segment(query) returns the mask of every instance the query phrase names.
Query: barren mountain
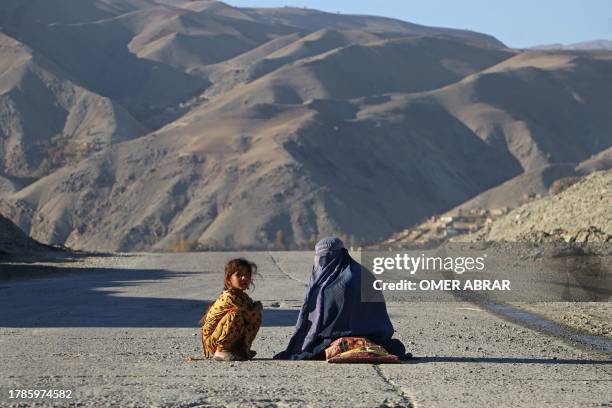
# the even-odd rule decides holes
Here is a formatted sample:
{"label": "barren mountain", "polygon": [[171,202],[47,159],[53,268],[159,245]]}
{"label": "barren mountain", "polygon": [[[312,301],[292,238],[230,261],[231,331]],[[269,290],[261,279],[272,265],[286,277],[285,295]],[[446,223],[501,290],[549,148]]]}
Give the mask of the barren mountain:
{"label": "barren mountain", "polygon": [[[429,218],[422,223],[395,233],[385,241],[382,245],[403,246],[427,245],[448,240],[481,240],[488,232],[495,219],[513,209],[541,198],[556,195],[584,179],[586,175],[598,171],[612,171],[612,147],[580,163],[567,163],[547,165],[534,170],[527,171],[479,194],[442,214]],[[523,234],[522,240],[542,239],[547,232],[537,231],[532,234]],[[598,226],[584,226],[582,238],[588,238],[589,227],[594,230],[593,240],[597,235]],[[453,238],[455,233],[464,234],[473,227],[479,231]],[[558,229],[555,233],[566,234],[565,230]],[[564,239],[558,236],[553,239]],[[596,200],[591,203],[597,205]]]}
{"label": "barren mountain", "polygon": [[612,148],[609,148],[580,163],[566,163],[547,165],[538,169],[527,171],[499,185],[481,193],[450,211],[448,213],[455,213],[459,210],[466,210],[479,208],[486,209],[491,209],[505,207],[512,208],[524,200],[525,196],[544,196],[565,185],[596,171],[612,170]]}
{"label": "barren mountain", "polygon": [[342,31],[331,29],[322,29],[304,37],[297,33],[279,37],[260,46],[236,57],[218,64],[201,67],[197,70],[204,75],[208,75],[213,84],[204,94],[208,97],[213,97],[229,90],[236,86],[248,83],[288,64],[338,48],[354,44],[365,44],[382,39],[376,35],[362,31]]}
{"label": "barren mountain", "polygon": [[[72,163],[103,149],[111,144],[146,134],[147,130],[122,107],[110,99],[96,94],[80,86],[71,80],[69,76],[54,64],[14,39],[0,33],[0,140],[0,179],[14,187],[14,182],[8,178],[30,178],[43,176],[67,163]],[[0,188],[0,195],[10,187]]]}
{"label": "barren mountain", "polygon": [[596,156],[612,145],[612,123],[607,102],[612,96],[612,54],[604,52],[555,52],[510,50],[491,37],[473,32],[424,27],[391,19],[363,16],[346,16],[301,9],[242,9],[211,1],[83,1],[83,22],[75,21],[77,11],[37,13],[21,3],[7,3],[22,11],[19,24],[6,20],[7,31],[81,87],[98,93],[154,130],[146,135],[116,143],[112,140],[97,153],[59,169],[31,184],[26,180],[0,179],[6,195],[0,201],[0,211],[38,240],[83,249],[116,250],[169,249],[184,241],[209,248],[303,248],[323,234],[342,234],[355,243],[378,241],[433,214],[441,213],[522,174],[540,174],[542,187],[550,175],[564,174],[566,163],[606,162]]}
{"label": "barren mountain", "polygon": [[[463,43],[455,39],[435,37],[404,37],[336,47],[334,43],[326,45],[320,44],[320,53],[313,56],[308,54],[294,63],[291,58],[280,68],[260,77],[253,75],[255,80],[213,101],[223,105],[230,100],[236,105],[269,103],[290,104],[300,104],[311,99],[323,98],[347,99],[396,92],[409,93],[435,89],[452,83],[468,75],[495,64],[513,55],[509,50],[484,48]],[[317,34],[329,42],[331,37],[347,34],[327,31]],[[384,64],[372,63],[385,60]],[[307,41],[297,40],[302,43]]]}
{"label": "barren mountain", "polygon": [[283,24],[295,26],[314,31],[326,28],[347,29],[353,29],[371,32],[383,32],[435,36],[442,35],[460,38],[467,42],[477,43],[486,47],[500,47],[504,45],[495,38],[485,34],[464,30],[424,26],[384,17],[334,14],[315,10],[289,7],[269,8],[258,9],[252,8],[242,9],[248,14],[260,21],[275,24]]}
{"label": "barren mountain", "polygon": [[612,145],[612,123],[605,101],[612,91],[612,86],[607,85],[612,79],[612,52],[593,52],[588,54],[565,52],[556,53],[538,52],[526,52],[518,55],[435,93],[435,98],[476,134],[488,143],[509,152],[520,161],[522,168],[526,171],[554,163],[580,162]]}
{"label": "barren mountain", "polygon": [[471,199],[449,211],[449,213],[456,213],[460,210],[480,209],[511,208],[518,206],[521,202],[525,200],[525,196],[546,195],[555,181],[568,178],[579,176],[580,173],[576,171],[574,164],[552,164],[533,170],[525,172],[501,184],[483,192]]}
{"label": "barren mountain", "polygon": [[69,0],[23,2],[14,0],[8,0],[0,6],[0,23],[5,33],[35,49],[74,77],[90,90],[116,100],[136,118],[150,127],[162,126],[183,112],[176,106],[200,94],[210,85],[208,78],[183,72],[232,58],[277,38],[292,34],[305,35],[310,32],[324,28],[353,28],[382,35],[449,35],[492,47],[503,46],[492,37],[472,32],[420,26],[392,19],[363,16],[345,16],[300,9],[238,9],[217,1],[159,0],[84,0],[74,9]]}
{"label": "barren mountain", "polygon": [[[147,31],[147,23],[155,24],[155,20],[171,24],[172,12],[146,1],[132,1],[144,7],[118,16],[91,21],[87,18],[81,22],[64,23],[55,19],[45,20],[33,17],[30,9],[40,5],[43,10],[36,13],[46,14],[47,10],[56,6],[53,2],[16,3],[10,2],[0,6],[0,23],[5,33],[26,45],[53,63],[80,85],[91,91],[114,100],[128,110],[130,114],[149,127],[159,124],[155,116],[196,95],[210,84],[203,78],[189,75],[176,68],[154,61],[140,58],[129,49],[129,45],[142,30]],[[109,3],[119,5],[118,1],[111,2],[86,0],[90,9],[97,10]],[[60,1],[60,5],[67,5],[73,2]],[[49,10],[49,16],[55,14]]]}
{"label": "barren mountain", "polygon": [[[132,249],[149,247],[164,248],[181,239],[193,239],[214,247],[266,247],[279,240],[291,246],[307,244],[321,234],[343,231],[358,238],[385,234],[396,225],[424,215],[433,202],[435,211],[463,199],[501,180],[501,176],[479,177],[481,163],[466,166],[462,157],[453,157],[454,150],[468,145],[484,159],[491,154],[485,144],[465,133],[459,137],[460,142],[447,145],[442,137],[428,146],[419,146],[418,140],[406,141],[400,124],[379,128],[368,118],[351,123],[351,105],[336,101],[316,101],[305,107],[257,106],[243,110],[237,114],[214,112],[192,119],[188,125],[167,128],[153,135],[115,146],[106,153],[82,162],[76,167],[62,169],[9,197],[3,210],[38,239],[48,242],[63,242],[76,248]],[[426,173],[425,166],[440,179],[423,191],[422,186],[431,175]],[[364,215],[373,220],[372,224],[354,222]],[[202,123],[207,123],[206,138],[199,137]],[[369,137],[357,136],[361,129],[372,132]],[[493,156],[490,163],[504,161]],[[434,155],[427,163],[420,158]],[[407,207],[411,217],[405,217]]]}

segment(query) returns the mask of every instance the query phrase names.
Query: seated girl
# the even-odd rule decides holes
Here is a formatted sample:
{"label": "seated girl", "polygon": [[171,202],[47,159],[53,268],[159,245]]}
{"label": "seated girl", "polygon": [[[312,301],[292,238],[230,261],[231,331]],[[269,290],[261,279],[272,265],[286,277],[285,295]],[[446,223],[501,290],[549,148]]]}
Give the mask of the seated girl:
{"label": "seated girl", "polygon": [[253,275],[257,269],[256,264],[240,258],[230,260],[225,266],[224,279],[224,290],[212,304],[205,315],[200,321],[202,328],[202,341],[204,357],[208,358],[212,356],[215,361],[241,361],[253,358],[256,353],[250,349],[261,324],[262,314],[262,302],[255,302],[244,292],[250,287]]}
{"label": "seated girl", "polygon": [[361,265],[352,259],[339,238],[331,237],[320,240],[315,247],[315,261],[304,301],[292,336],[286,350],[273,357],[277,359],[292,359],[296,360],[326,358],[332,350],[326,350],[333,343],[337,346],[335,340],[344,341],[351,346],[369,349],[380,346],[387,352],[401,359],[407,358],[404,345],[398,339],[392,339],[394,329],[387,312],[385,303],[381,293],[377,301],[362,301],[361,297],[362,279],[367,286],[367,279],[371,279],[371,273],[362,269]]}

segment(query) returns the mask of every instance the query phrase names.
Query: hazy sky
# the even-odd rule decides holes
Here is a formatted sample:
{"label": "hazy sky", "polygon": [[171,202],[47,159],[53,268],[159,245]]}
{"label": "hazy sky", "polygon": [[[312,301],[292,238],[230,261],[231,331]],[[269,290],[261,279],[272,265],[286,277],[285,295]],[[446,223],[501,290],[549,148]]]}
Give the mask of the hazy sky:
{"label": "hazy sky", "polygon": [[559,42],[564,43],[571,43],[596,39],[612,40],[612,0],[421,0],[417,1],[405,0],[227,0],[226,3],[236,6],[267,7],[281,7],[285,5],[352,14],[366,14],[392,17],[418,24],[469,29],[493,35],[510,47],[522,47]]}

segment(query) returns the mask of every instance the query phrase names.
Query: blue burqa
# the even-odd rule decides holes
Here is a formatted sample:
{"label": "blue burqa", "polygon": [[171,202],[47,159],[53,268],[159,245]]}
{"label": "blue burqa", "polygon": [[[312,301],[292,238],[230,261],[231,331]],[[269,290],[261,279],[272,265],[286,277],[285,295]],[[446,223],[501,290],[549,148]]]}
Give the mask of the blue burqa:
{"label": "blue burqa", "polygon": [[392,339],[394,330],[388,315],[383,298],[375,302],[361,302],[361,287],[362,279],[368,279],[370,275],[361,265],[351,258],[340,239],[333,237],[320,240],[315,247],[315,263],[306,294],[293,334],[286,350],[274,356],[275,359],[303,360],[318,357],[336,338],[350,336],[365,337],[382,346],[391,353],[403,359],[405,354],[405,347],[398,339]]}

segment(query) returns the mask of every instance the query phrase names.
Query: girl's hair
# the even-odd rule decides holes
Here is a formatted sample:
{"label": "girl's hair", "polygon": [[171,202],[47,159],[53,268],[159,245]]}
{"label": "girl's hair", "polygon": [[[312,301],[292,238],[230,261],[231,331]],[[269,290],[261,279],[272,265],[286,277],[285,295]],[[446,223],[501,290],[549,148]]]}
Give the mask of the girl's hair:
{"label": "girl's hair", "polygon": [[242,268],[251,278],[251,282],[249,288],[252,284],[252,277],[257,274],[257,265],[243,258],[236,258],[227,262],[225,266],[224,275],[224,289],[226,290],[231,288],[231,277],[234,273],[239,272]]}

